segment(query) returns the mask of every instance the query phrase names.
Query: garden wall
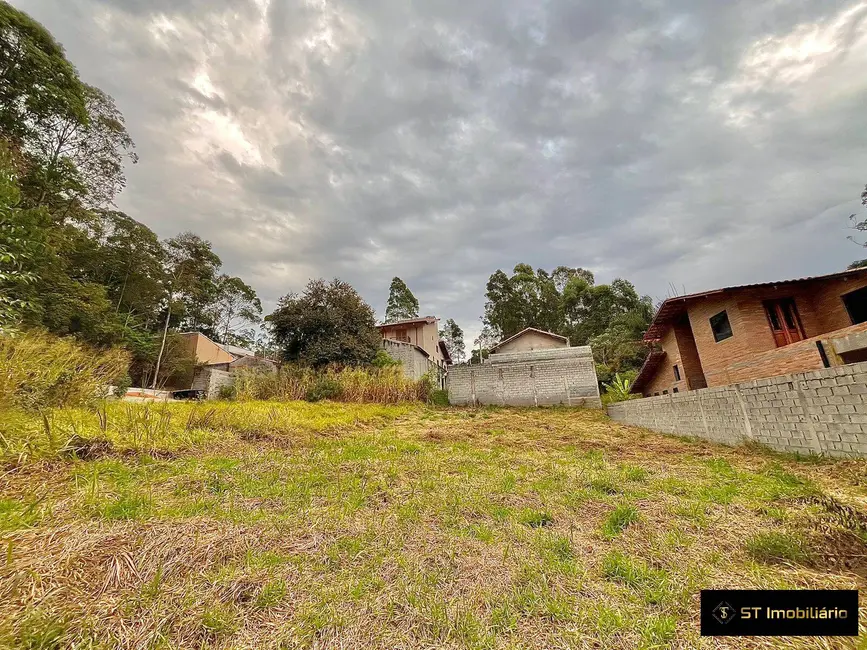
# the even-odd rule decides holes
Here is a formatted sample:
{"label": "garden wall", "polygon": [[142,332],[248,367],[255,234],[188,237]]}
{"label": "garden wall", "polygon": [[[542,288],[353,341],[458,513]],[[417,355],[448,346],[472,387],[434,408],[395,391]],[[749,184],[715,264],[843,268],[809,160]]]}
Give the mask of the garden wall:
{"label": "garden wall", "polygon": [[601,407],[594,360],[588,346],[494,354],[483,364],[451,366],[447,381],[450,403],[460,405],[488,404],[526,406],[563,405]]}
{"label": "garden wall", "polygon": [[727,444],[755,441],[778,451],[823,454],[835,456],[867,456],[867,362],[785,375],[725,386],[627,401],[608,405],[609,417],[619,422],[648,428],[659,432],[696,437]]}

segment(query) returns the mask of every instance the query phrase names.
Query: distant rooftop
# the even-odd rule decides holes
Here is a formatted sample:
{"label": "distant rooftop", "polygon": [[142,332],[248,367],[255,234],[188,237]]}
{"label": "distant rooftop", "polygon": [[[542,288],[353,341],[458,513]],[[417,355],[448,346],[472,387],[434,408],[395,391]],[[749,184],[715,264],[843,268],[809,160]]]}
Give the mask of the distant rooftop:
{"label": "distant rooftop", "polygon": [[390,327],[400,325],[405,325],[421,323],[430,324],[436,323],[438,319],[433,316],[424,316],[415,318],[385,323],[376,326],[379,328]]}

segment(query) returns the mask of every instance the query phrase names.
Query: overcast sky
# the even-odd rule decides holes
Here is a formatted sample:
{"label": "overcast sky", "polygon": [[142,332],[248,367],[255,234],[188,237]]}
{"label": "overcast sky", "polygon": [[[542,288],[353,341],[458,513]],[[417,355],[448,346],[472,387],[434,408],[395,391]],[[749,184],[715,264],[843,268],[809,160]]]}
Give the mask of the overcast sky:
{"label": "overcast sky", "polygon": [[602,282],[621,275],[655,298],[665,298],[671,283],[688,292],[735,284],[835,272],[867,253],[846,240],[848,222],[867,177],[867,3],[812,1],[433,0],[11,0],[46,25],[63,44],[85,80],[114,95],[141,154],[118,206],[165,237],[190,229],[212,241],[228,272],[245,278],[270,308],[282,294],[302,289],[309,277],[339,277],[352,283],[382,317],[391,277],[401,276],[420,299],[422,312],[456,319],[472,336],[477,332],[487,278],[497,267],[509,271],[518,261],[549,269],[561,264],[591,268]]}

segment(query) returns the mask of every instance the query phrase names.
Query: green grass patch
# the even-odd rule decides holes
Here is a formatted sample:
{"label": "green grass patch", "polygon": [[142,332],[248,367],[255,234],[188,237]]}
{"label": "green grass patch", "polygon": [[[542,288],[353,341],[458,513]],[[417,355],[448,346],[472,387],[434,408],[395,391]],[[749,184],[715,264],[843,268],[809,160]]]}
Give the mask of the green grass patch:
{"label": "green grass patch", "polygon": [[620,504],[612,511],[607,515],[602,525],[601,533],[604,538],[609,540],[614,538],[629,526],[639,520],[639,514],[637,508],[628,504]]}
{"label": "green grass patch", "polygon": [[520,523],[531,528],[537,528],[549,526],[554,523],[554,519],[550,512],[544,510],[524,509],[520,514],[518,518],[519,523]]}

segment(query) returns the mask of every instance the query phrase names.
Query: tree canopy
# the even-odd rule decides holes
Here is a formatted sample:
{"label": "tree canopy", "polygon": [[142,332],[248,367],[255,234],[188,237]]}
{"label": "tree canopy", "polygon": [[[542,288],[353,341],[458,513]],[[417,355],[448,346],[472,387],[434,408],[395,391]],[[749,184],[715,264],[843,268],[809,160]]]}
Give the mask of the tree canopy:
{"label": "tree canopy", "polygon": [[336,279],[331,282],[319,279],[310,281],[301,295],[289,294],[281,299],[275,312],[267,317],[276,343],[284,360],[299,362],[316,367],[334,363],[354,365],[371,363],[380,347],[381,338],[376,328],[374,311],[349,284]]}
{"label": "tree canopy", "polygon": [[463,330],[457,324],[453,319],[450,318],[445,321],[444,327],[439,332],[440,339],[444,341],[452,359],[453,363],[462,363],[465,359],[466,353]]}
{"label": "tree canopy", "polygon": [[[593,345],[600,376],[637,368],[646,353],[640,339],[653,317],[653,303],[649,296],[639,296],[631,282],[618,278],[608,284],[596,285],[593,273],[585,269],[559,266],[550,273],[542,269],[533,270],[528,264],[517,264],[509,276],[500,269],[490,276],[487,287],[484,323],[486,327],[486,343],[509,337],[528,327],[532,327],[567,336],[573,345]],[[476,349],[472,358],[479,357]]]}
{"label": "tree canopy", "polygon": [[138,378],[151,374],[171,332],[180,329],[197,330],[225,342],[242,342],[260,320],[261,306],[253,290],[241,280],[220,273],[221,261],[209,242],[190,232],[162,241],[142,222],[116,209],[114,201],[125,185],[125,165],[137,162],[134,144],[115,101],[101,90],[83,82],[61,46],[44,27],[19,10],[0,0],[0,331],[21,328],[43,328],[55,334],[75,336],[97,346],[120,345],[133,352],[133,373]]}
{"label": "tree canopy", "polygon": [[398,277],[394,277],[391,283],[390,288],[385,317],[385,322],[389,323],[418,317],[419,313],[419,303],[406,284]]}

